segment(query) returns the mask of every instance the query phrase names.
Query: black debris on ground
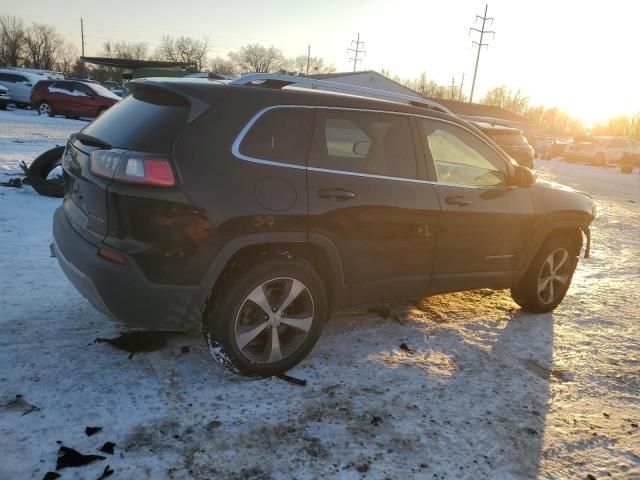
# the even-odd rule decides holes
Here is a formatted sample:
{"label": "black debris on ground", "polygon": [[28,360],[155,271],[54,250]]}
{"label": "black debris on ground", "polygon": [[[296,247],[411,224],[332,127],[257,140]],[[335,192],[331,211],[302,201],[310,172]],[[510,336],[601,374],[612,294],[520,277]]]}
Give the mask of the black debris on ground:
{"label": "black debris on ground", "polygon": [[106,457],[98,455],[84,455],[69,447],[61,446],[58,452],[58,457],[56,466],[56,470],[69,467],[76,467],[88,464],[98,460],[104,460]]}
{"label": "black debris on ground", "polygon": [[307,381],[303,379],[299,379],[285,374],[281,374],[276,376],[280,379],[296,385],[302,386],[306,386],[307,385]]}
{"label": "black debris on ground", "polygon": [[119,337],[113,338],[96,338],[94,343],[107,343],[115,347],[130,353],[129,360],[133,357],[135,353],[156,351],[164,347],[168,338],[172,334],[165,332],[153,332],[136,331],[132,332],[122,332]]}
{"label": "black debris on ground", "polygon": [[371,420],[370,424],[376,426],[380,425],[383,421],[382,417],[378,416],[373,416],[372,420]]}
{"label": "black debris on ground", "polygon": [[60,474],[56,472],[48,471],[43,478],[43,480],[54,480],[60,477],[61,476]]}
{"label": "black debris on ground", "polygon": [[111,476],[114,472],[114,470],[109,467],[111,466],[107,465],[100,476],[97,480],[102,480],[106,478]]}
{"label": "black debris on ground", "polygon": [[98,449],[100,451],[109,454],[113,455],[116,444],[112,442],[106,442],[102,447]]}
{"label": "black debris on ground", "polygon": [[596,480],[596,477],[595,476],[591,474],[587,474],[586,479],[587,480]]}
{"label": "black debris on ground", "polygon": [[407,353],[412,354],[415,352],[404,342],[399,345],[399,348],[403,351]]}
{"label": "black debris on ground", "polygon": [[213,420],[207,424],[207,430],[212,430],[221,426],[222,424],[221,422],[217,420]]}
{"label": "black debris on ground", "polygon": [[182,346],[180,350],[181,355],[182,354],[185,354],[190,352],[190,350],[189,346]]}
{"label": "black debris on ground", "polygon": [[384,319],[388,319],[391,314],[391,310],[388,307],[384,306],[373,306],[367,309],[367,311],[371,313],[374,313],[378,315]]}
{"label": "black debris on ground", "polygon": [[0,185],[8,187],[18,188],[22,188],[23,183],[21,179],[22,178],[11,178],[13,179],[9,179],[9,181],[5,182],[0,182]]}
{"label": "black debris on ground", "polygon": [[34,411],[40,410],[40,408],[36,406],[31,404],[25,400],[21,394],[17,394],[14,399],[11,400],[0,406],[0,411],[15,411],[22,412],[21,416],[24,416]]}
{"label": "black debris on ground", "polygon": [[87,426],[85,429],[85,433],[87,436],[91,436],[101,431],[102,429],[102,427],[93,427]]}

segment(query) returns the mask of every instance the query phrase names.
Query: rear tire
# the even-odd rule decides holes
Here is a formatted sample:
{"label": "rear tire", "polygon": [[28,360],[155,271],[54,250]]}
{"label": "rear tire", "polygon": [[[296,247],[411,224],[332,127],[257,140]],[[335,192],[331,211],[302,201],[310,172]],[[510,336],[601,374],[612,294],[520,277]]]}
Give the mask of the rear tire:
{"label": "rear tire", "polygon": [[234,265],[219,281],[205,311],[204,320],[204,333],[214,357],[231,371],[248,375],[269,376],[281,374],[292,368],[305,358],[318,340],[328,316],[327,296],[323,282],[309,262],[284,252],[270,252]]}
{"label": "rear tire", "polygon": [[606,162],[605,155],[602,153],[598,153],[594,158],[594,164],[597,166],[606,167]]}
{"label": "rear tire", "polygon": [[38,113],[41,115],[45,115],[51,117],[55,115],[53,110],[51,106],[46,102],[41,102],[38,106]]}
{"label": "rear tire", "polygon": [[517,286],[511,288],[511,294],[514,301],[526,311],[534,313],[544,313],[552,311],[562,302],[571,283],[572,277],[578,262],[578,253],[575,246],[567,237],[555,236],[545,241],[531,263],[528,270]]}

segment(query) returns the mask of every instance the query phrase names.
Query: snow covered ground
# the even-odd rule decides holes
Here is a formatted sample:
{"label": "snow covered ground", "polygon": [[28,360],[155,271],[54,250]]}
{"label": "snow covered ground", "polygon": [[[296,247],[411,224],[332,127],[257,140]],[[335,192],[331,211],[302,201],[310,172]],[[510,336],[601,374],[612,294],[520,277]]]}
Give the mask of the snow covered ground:
{"label": "snow covered ground", "polygon": [[[277,379],[246,379],[229,374],[212,360],[198,331],[173,337],[161,351],[136,354],[130,361],[126,353],[93,339],[116,336],[119,330],[76,293],[49,254],[51,217],[60,200],[38,196],[33,190],[0,187],[0,443],[0,479],[42,478],[55,468],[59,445],[108,458],[82,467],[61,469],[62,478],[97,479],[108,464],[115,472],[112,478],[211,478],[234,479],[303,478],[529,479],[640,478],[640,304],[640,175],[554,161],[536,163],[541,175],[589,192],[598,200],[599,215],[593,225],[593,257],[581,261],[568,297],[553,314],[532,315],[521,312],[505,291],[480,290],[382,306],[377,314],[366,309],[335,314],[311,356],[290,374],[309,381],[303,388]],[[0,112],[0,178],[18,172],[17,161],[26,161],[63,140],[85,122],[44,118],[27,111]],[[114,456],[96,451],[108,440],[116,444]],[[85,435],[86,426],[103,427],[95,436]],[[414,353],[400,349],[405,342]]]}

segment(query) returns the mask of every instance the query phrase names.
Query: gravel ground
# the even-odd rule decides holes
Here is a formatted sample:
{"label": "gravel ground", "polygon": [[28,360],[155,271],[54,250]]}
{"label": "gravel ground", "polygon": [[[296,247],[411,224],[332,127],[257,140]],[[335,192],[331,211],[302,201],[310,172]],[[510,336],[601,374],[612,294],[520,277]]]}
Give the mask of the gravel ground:
{"label": "gravel ground", "polygon": [[[536,163],[540,175],[583,190],[598,199],[599,217],[594,221],[592,258],[582,259],[567,298],[553,314],[533,315],[521,312],[505,291],[484,290],[440,296],[335,314],[312,354],[290,374],[309,382],[302,387],[276,379],[244,379],[228,373],[211,358],[198,331],[171,337],[162,349],[133,356],[94,339],[116,336],[120,332],[74,290],[49,254],[51,217],[60,200],[41,197],[30,189],[0,188],[0,431],[0,479],[42,478],[55,468],[60,445],[107,457],[85,466],[58,470],[63,478],[96,479],[109,464],[115,478],[220,478],[224,479],[331,478],[481,479],[640,478],[640,334],[637,292],[640,288],[640,175],[554,161]],[[26,111],[0,112],[0,175],[10,178],[20,160],[28,161],[86,123],[58,118],[43,118]],[[107,440],[116,444],[113,455],[97,451]],[[103,427],[91,437],[85,434],[86,426]]]}

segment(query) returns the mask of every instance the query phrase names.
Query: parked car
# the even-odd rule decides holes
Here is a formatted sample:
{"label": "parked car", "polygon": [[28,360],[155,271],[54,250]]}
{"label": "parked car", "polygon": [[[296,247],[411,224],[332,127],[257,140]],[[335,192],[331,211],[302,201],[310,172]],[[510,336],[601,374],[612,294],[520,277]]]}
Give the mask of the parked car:
{"label": "parked car", "polygon": [[546,153],[546,159],[550,160],[557,157],[564,158],[566,147],[570,144],[565,141],[556,141],[550,145]]}
{"label": "parked car", "polygon": [[535,152],[533,148],[529,144],[522,131],[518,129],[484,122],[474,121],[474,125],[490,138],[498,145],[512,158],[520,165],[533,169]]}
{"label": "parked car", "polygon": [[0,68],[0,85],[7,88],[13,103],[18,107],[25,107],[29,106],[31,93],[33,87],[38,81],[46,79],[44,76],[33,73],[10,68]]}
{"label": "parked car", "polygon": [[74,80],[44,80],[37,83],[31,94],[31,106],[42,115],[53,116],[57,114],[73,117],[96,117],[118,102],[120,98],[98,83]]}
{"label": "parked car", "polygon": [[[54,214],[52,249],[67,277],[88,300],[110,318],[140,329],[179,331],[201,324],[213,354],[231,368],[247,374],[274,375],[292,368],[310,352],[332,311],[347,306],[477,288],[510,288],[515,301],[527,311],[551,312],[564,299],[586,237],[585,256],[590,248],[589,226],[596,212],[592,198],[566,187],[537,179],[532,171],[519,165],[479,130],[431,101],[384,92],[385,101],[353,94],[371,95],[372,90],[283,75],[255,74],[227,83],[180,79],[136,80],[128,84],[132,94],[69,139],[62,159],[66,198]],[[327,85],[352,95],[321,92]]]}
{"label": "parked car", "polygon": [[113,81],[105,81],[101,84],[108,89],[113,93],[118,96],[121,97],[123,96],[123,90],[121,84],[117,82]]}
{"label": "parked car", "polygon": [[593,165],[606,166],[612,163],[620,163],[624,158],[635,160],[640,159],[640,144],[634,139],[618,136],[581,136],[575,138],[573,143],[569,144],[565,150],[564,158],[571,162],[576,162],[589,163]]}
{"label": "parked car", "polygon": [[8,90],[5,86],[0,86],[0,110],[4,110],[6,109],[8,104],[11,103],[11,98],[9,95]]}
{"label": "parked car", "polygon": [[3,67],[11,71],[18,72],[29,73],[44,77],[46,79],[57,79],[61,80],[65,78],[64,77],[63,73],[51,70],[31,68],[15,67]]}

